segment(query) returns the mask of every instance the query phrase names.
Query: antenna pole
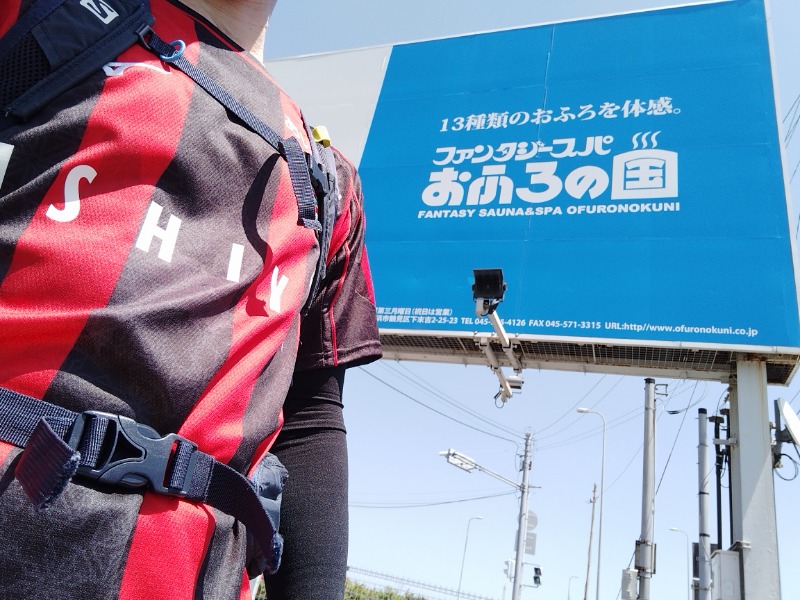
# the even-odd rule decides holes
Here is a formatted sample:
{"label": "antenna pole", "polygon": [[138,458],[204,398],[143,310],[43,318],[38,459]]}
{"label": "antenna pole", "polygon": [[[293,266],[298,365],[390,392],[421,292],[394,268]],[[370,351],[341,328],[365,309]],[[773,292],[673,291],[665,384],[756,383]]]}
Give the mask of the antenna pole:
{"label": "antenna pole", "polygon": [[723,548],[722,539],[722,514],[721,483],[721,477],[723,465],[723,456],[719,442],[721,433],[720,425],[723,419],[721,416],[716,415],[709,418],[714,424],[715,463],[716,477],[715,486],[717,541],[717,548],[721,550]]}

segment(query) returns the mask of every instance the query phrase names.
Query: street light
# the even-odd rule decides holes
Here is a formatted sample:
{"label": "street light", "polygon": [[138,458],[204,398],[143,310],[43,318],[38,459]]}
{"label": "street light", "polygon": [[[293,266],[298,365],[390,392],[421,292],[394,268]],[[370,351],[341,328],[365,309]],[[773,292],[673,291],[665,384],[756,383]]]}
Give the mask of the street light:
{"label": "street light", "polygon": [[600,503],[598,533],[598,556],[597,565],[596,588],[596,600],[599,600],[600,596],[601,562],[602,536],[603,513],[604,489],[605,444],[606,432],[606,419],[601,413],[585,408],[577,408],[577,412],[583,414],[594,414],[600,417],[603,423],[602,436],[601,471],[600,494]]}
{"label": "street light", "polygon": [[522,582],[528,517],[529,475],[531,460],[531,448],[532,436],[529,432],[525,434],[525,447],[522,468],[522,483],[519,484],[484,467],[469,457],[451,448],[438,454],[446,457],[447,462],[463,470],[470,472],[477,470],[482,472],[508,484],[520,492],[520,506],[518,518],[518,525],[512,596],[512,600],[521,600]]}
{"label": "street light", "polygon": [[464,549],[462,557],[461,571],[459,579],[459,582],[457,594],[457,600],[460,599],[460,595],[465,561],[466,554],[469,535],[469,530],[472,520],[480,520],[484,517],[480,516],[476,516],[469,519],[467,527],[466,534]]}
{"label": "street light", "polygon": [[571,581],[574,579],[579,579],[579,577],[577,576],[571,576],[569,577],[568,586],[568,596],[567,600],[571,600]]}
{"label": "street light", "polygon": [[692,583],[691,554],[691,548],[688,534],[684,531],[680,529],[673,527],[669,527],[670,531],[682,533],[685,537],[687,546],[686,563],[688,584],[687,593],[687,600],[691,600]]}

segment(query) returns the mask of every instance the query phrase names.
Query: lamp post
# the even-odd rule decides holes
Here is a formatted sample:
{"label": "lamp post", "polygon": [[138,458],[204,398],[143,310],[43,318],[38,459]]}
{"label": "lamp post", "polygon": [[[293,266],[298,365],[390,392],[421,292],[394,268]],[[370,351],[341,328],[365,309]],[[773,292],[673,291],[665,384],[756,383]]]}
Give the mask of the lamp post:
{"label": "lamp post", "polygon": [[571,581],[574,579],[579,579],[579,577],[577,576],[571,576],[569,577],[568,586],[568,595],[567,600],[571,600]]}
{"label": "lamp post", "polygon": [[470,525],[473,520],[480,520],[484,517],[480,516],[476,516],[470,518],[467,525],[464,549],[462,557],[461,571],[459,579],[459,582],[456,600],[460,599],[460,595],[464,568],[467,549],[469,534]]}
{"label": "lamp post", "polygon": [[686,540],[687,553],[686,554],[686,562],[688,586],[687,591],[687,600],[691,600],[692,582],[691,555],[691,548],[688,534],[684,531],[680,529],[673,527],[669,527],[670,531],[681,533],[685,536]]}
{"label": "lamp post", "polygon": [[510,485],[520,492],[520,506],[518,518],[518,526],[512,596],[512,600],[521,600],[522,581],[528,517],[528,499],[530,487],[528,482],[531,465],[531,447],[532,437],[530,433],[525,434],[525,447],[522,468],[522,482],[519,484],[484,467],[469,457],[462,454],[453,449],[438,453],[446,458],[447,462],[467,472],[478,470]]}
{"label": "lamp post", "polygon": [[596,600],[599,600],[600,596],[601,564],[602,534],[603,517],[604,487],[605,448],[606,428],[606,419],[601,413],[585,408],[577,408],[577,412],[583,414],[594,414],[600,417],[603,423],[602,436],[601,471],[600,494],[599,522],[598,525],[598,556],[597,565],[596,588]]}

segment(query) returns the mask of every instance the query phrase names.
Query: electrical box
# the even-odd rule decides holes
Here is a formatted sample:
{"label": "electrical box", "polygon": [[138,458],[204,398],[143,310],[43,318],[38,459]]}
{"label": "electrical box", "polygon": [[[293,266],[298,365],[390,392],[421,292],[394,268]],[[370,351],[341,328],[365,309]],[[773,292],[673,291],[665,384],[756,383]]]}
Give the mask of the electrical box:
{"label": "electrical box", "polygon": [[638,572],[636,569],[624,569],[622,572],[621,595],[621,600],[637,600],[638,596],[637,586]]}
{"label": "electrical box", "polygon": [[742,600],[741,591],[739,553],[734,551],[715,551],[711,557],[712,581],[711,596],[711,600]]}

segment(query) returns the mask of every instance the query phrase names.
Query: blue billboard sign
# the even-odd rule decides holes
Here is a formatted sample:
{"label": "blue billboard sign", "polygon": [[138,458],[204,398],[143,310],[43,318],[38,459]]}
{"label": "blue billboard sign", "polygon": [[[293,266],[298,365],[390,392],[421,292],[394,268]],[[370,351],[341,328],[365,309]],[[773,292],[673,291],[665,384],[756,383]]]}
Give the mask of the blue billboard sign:
{"label": "blue billboard sign", "polygon": [[393,46],[360,165],[367,205],[369,251],[374,273],[380,325],[383,329],[439,333],[490,330],[487,320],[476,317],[471,289],[474,269],[502,268],[509,288],[498,312],[509,334],[783,349],[800,347],[796,273],[763,0],[729,1],[516,29]]}

